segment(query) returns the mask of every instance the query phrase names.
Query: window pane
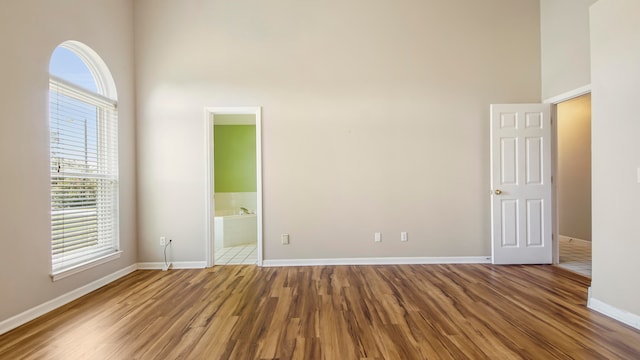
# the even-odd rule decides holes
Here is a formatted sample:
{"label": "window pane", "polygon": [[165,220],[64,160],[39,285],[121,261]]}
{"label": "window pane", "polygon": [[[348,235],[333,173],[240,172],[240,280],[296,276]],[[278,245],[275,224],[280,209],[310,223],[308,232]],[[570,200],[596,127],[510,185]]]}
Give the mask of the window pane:
{"label": "window pane", "polygon": [[[98,93],[97,84],[110,83],[112,79],[103,79],[108,72],[92,50],[77,42],[68,42],[55,49],[50,64],[50,110],[49,114],[51,195],[51,257],[53,274],[60,274],[77,266],[83,266],[118,251],[118,172],[117,105],[115,100]],[[103,76],[96,80],[93,75]],[[96,70],[94,75],[90,69]]]}
{"label": "window pane", "polygon": [[96,82],[91,72],[85,63],[74,53],[72,51],[62,47],[57,47],[54,51],[51,58],[49,70],[51,74],[59,77],[74,84],[89,90],[95,93],[98,93]]}

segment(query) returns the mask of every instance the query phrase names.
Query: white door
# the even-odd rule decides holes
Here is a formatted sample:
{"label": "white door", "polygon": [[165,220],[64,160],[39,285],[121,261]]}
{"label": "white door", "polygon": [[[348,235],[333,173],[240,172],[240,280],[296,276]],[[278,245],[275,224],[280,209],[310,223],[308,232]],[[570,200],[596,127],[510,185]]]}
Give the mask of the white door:
{"label": "white door", "polygon": [[497,264],[548,264],[552,263],[551,182],[551,131],[550,104],[493,104],[491,108],[491,174],[492,200],[491,204],[492,234],[492,263]]}

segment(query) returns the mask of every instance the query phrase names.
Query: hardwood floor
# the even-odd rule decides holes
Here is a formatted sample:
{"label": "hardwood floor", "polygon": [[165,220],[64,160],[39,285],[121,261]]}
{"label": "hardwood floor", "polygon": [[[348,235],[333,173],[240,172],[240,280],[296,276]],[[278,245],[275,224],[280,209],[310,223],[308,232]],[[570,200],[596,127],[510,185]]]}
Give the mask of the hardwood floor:
{"label": "hardwood floor", "polygon": [[0,337],[0,359],[405,359],[640,359],[640,332],[590,310],[585,306],[589,279],[554,266],[499,266],[473,265],[334,266],[316,267],[260,268],[253,266],[220,266],[204,270],[138,271]]}

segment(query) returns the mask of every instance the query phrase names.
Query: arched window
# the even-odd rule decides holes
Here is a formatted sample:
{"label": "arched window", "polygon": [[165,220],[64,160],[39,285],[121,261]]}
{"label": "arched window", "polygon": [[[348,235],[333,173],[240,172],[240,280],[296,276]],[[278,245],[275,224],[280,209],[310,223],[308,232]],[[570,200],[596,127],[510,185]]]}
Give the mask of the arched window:
{"label": "arched window", "polygon": [[50,62],[50,105],[49,120],[50,142],[51,206],[51,236],[52,276],[54,280],[61,278],[119,256],[118,203],[118,163],[117,94],[113,79],[107,67],[99,56],[84,44],[74,41],[67,41],[58,46],[53,52]]}

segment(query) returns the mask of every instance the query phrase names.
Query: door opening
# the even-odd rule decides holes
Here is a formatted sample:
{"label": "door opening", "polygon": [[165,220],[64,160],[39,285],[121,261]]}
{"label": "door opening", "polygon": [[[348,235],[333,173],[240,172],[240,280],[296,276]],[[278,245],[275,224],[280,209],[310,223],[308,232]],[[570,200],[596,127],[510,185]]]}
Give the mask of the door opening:
{"label": "door opening", "polygon": [[[491,105],[491,148],[492,262],[497,264],[538,263],[560,264],[560,235],[564,235],[565,241],[570,239],[574,246],[580,243],[581,239],[574,235],[568,237],[560,231],[560,212],[558,194],[559,189],[557,180],[559,163],[558,143],[558,107],[563,108],[560,104],[587,94],[590,103],[590,84],[543,101],[547,106],[546,114],[539,117],[543,122],[525,120],[521,125],[518,118],[524,119],[539,112],[524,107],[538,105],[536,104]],[[531,185],[544,189],[545,195],[539,198],[528,194],[523,201],[519,201],[518,195],[521,185]],[[541,135],[535,134],[519,135],[519,129],[536,128],[539,123],[551,131]],[[588,174],[583,175],[582,182],[588,177],[590,198],[591,160],[579,155],[569,156],[570,161],[587,162],[589,169]],[[577,221],[588,222],[589,238],[591,225],[591,202],[589,198],[588,205],[588,219]],[[530,238],[536,239],[541,234],[542,243],[530,243]],[[588,270],[590,274],[590,242],[584,242],[589,247]],[[588,105],[589,127],[587,131],[590,135],[590,105]],[[539,147],[534,144],[551,144],[551,149],[545,146]],[[535,203],[542,204],[550,204],[550,210],[547,205],[535,207]],[[542,249],[551,247],[552,253]],[[539,175],[544,174],[548,175],[530,177],[530,174]],[[578,212],[569,212],[570,217]],[[537,247],[540,254],[534,254]],[[532,181],[540,178],[543,181]]]}
{"label": "door opening", "polygon": [[261,109],[257,107],[218,107],[205,109],[207,164],[207,198],[206,202],[207,224],[206,260],[207,266],[235,264],[253,264],[262,265],[262,192],[261,169]]}
{"label": "door opening", "polygon": [[591,107],[591,95],[590,93],[556,104],[556,117],[557,121],[556,132],[556,207],[557,211],[556,215],[558,240],[558,264],[562,267],[587,276],[591,276]]}

